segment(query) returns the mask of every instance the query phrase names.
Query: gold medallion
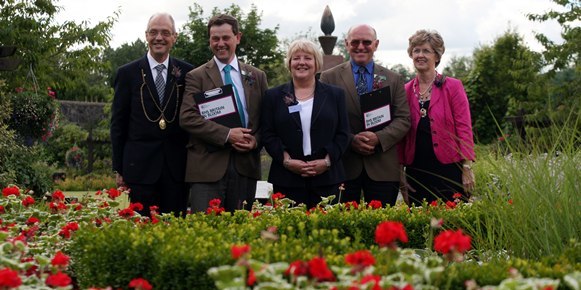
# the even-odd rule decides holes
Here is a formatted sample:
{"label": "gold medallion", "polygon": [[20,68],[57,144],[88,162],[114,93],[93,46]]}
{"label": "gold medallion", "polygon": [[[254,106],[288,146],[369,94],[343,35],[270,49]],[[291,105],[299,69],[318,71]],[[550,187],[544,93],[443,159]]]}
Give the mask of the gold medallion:
{"label": "gold medallion", "polygon": [[160,118],[159,125],[159,126],[161,130],[165,130],[166,128],[166,121],[162,118],[161,120]]}

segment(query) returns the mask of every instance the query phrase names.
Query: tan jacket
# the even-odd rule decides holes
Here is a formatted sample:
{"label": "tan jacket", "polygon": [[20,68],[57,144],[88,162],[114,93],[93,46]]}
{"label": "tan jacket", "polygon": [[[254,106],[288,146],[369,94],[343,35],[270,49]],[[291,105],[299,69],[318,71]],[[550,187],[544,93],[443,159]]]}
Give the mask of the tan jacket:
{"label": "tan jacket", "polygon": [[[343,157],[343,163],[348,181],[357,178],[365,168],[369,177],[376,181],[390,181],[395,182],[399,181],[399,164],[396,144],[405,136],[410,127],[409,108],[404,87],[404,81],[402,76],[374,63],[374,88],[390,86],[392,122],[384,128],[375,132],[379,140],[379,147],[374,154],[367,156],[361,155],[349,148]],[[345,89],[346,103],[351,133],[354,135],[364,130],[363,118],[355,83],[351,63],[346,62],[321,73],[321,82],[337,85]],[[384,76],[384,79],[379,76]]]}
{"label": "tan jacket", "polygon": [[[189,141],[187,145],[187,164],[185,182],[215,182],[224,177],[230,157],[234,158],[237,171],[242,175],[257,179],[261,179],[260,160],[260,149],[255,149],[245,153],[238,152],[226,144],[229,131],[229,128],[215,122],[204,119],[200,114],[193,96],[198,93],[219,87],[224,85],[218,66],[213,59],[205,64],[189,72],[186,76],[186,85],[183,103],[180,110],[180,126],[189,133]],[[242,77],[248,115],[248,128],[252,129],[258,143],[260,143],[259,129],[260,109],[263,95],[268,87],[266,75],[263,71],[246,64],[239,62],[240,71],[245,73]],[[220,150],[208,152],[208,145]]]}

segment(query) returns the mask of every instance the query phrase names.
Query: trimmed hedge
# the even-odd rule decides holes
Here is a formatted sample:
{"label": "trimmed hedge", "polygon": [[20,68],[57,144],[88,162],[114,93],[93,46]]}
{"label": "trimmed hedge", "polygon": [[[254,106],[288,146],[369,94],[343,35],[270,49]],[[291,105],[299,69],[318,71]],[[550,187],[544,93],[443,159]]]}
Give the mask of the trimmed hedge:
{"label": "trimmed hedge", "polygon": [[[477,203],[462,205],[453,210],[448,210],[444,206],[417,208],[410,211],[405,206],[386,209],[370,210],[335,208],[326,213],[314,212],[307,215],[301,208],[290,209],[265,213],[255,217],[249,212],[224,213],[218,216],[197,214],[181,219],[165,216],[159,223],[135,225],[132,221],[118,221],[102,227],[85,227],[77,232],[68,250],[74,262],[73,271],[81,288],[110,286],[114,288],[124,288],[132,278],[142,277],[151,282],[155,289],[214,289],[213,280],[206,274],[209,268],[224,265],[231,265],[236,261],[229,255],[232,244],[249,244],[252,248],[252,258],[266,263],[291,262],[299,259],[303,260],[322,255],[330,265],[343,265],[345,254],[366,248],[375,253],[380,251],[374,240],[375,226],[384,220],[399,221],[404,224],[410,241],[400,247],[420,249],[432,248],[432,237],[439,231],[429,226],[432,218],[443,218],[445,227],[454,229],[464,223],[478,223],[480,209]],[[517,259],[491,258],[480,264],[465,262],[456,267],[450,267],[435,284],[441,288],[464,289],[464,280],[474,279],[481,285],[496,285],[509,275],[507,268],[512,267],[519,269]],[[581,267],[574,258],[562,257],[551,263],[541,265],[525,261],[524,273],[532,275],[541,273],[557,279]],[[378,262],[376,267],[378,274],[388,274],[394,271],[393,265],[388,265],[390,261]],[[575,243],[573,252],[579,251],[579,245]]]}

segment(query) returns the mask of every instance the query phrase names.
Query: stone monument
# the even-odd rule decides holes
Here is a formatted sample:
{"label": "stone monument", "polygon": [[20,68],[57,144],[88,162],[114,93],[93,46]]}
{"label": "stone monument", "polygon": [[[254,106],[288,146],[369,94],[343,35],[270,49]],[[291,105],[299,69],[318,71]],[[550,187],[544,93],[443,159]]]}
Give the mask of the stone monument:
{"label": "stone monument", "polygon": [[319,41],[323,49],[324,54],[323,57],[323,66],[322,71],[333,67],[345,61],[341,55],[333,55],[333,50],[336,44],[337,40],[337,36],[331,35],[335,28],[334,18],[328,5],[324,9],[323,15],[321,21],[321,29],[325,35],[319,37]]}

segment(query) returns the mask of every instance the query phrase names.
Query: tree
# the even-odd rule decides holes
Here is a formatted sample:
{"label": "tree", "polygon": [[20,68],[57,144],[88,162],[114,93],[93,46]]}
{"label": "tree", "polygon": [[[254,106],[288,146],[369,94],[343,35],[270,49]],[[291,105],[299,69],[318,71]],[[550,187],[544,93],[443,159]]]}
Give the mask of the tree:
{"label": "tree", "polygon": [[[581,3],[577,0],[551,0],[564,8],[562,12],[551,10],[542,14],[529,14],[528,18],[532,21],[542,22],[552,20],[556,20],[562,27],[561,36],[563,40],[560,44],[550,39],[545,35],[540,33],[536,33],[536,38],[545,48],[543,55],[544,64],[550,68],[544,76],[549,82],[546,111],[544,115],[548,116],[554,121],[568,118],[577,119],[581,111],[579,108],[581,105],[579,96],[581,89],[581,62],[580,58],[581,46],[581,28],[579,25],[579,19],[581,19]],[[574,116],[568,116],[571,111]]]}
{"label": "tree", "polygon": [[461,80],[465,82],[473,66],[473,62],[471,57],[465,56],[452,56],[448,64],[443,70],[444,75],[453,77]]}
{"label": "tree", "polygon": [[[107,70],[107,65],[101,58],[102,51],[109,45],[111,29],[117,18],[117,14],[98,23],[94,26],[89,26],[86,22],[76,23],[69,20],[61,24],[55,22],[55,16],[61,7],[53,5],[54,0],[2,0],[0,4],[0,42],[4,45],[14,45],[18,47],[16,55],[21,59],[20,67],[15,71],[1,76],[6,79],[8,88],[41,86],[42,92],[49,86],[56,90],[59,99],[80,99],[103,100],[105,96],[110,93],[104,81]],[[33,82],[32,73],[36,76],[37,83]]]}
{"label": "tree", "polygon": [[147,43],[141,40],[142,39],[138,39],[131,44],[125,43],[116,49],[108,48],[104,49],[104,58],[110,65],[108,80],[109,85],[113,86],[113,82],[115,78],[116,71],[119,67],[136,59],[143,57],[147,51]]}
{"label": "tree", "polygon": [[408,69],[407,67],[401,64],[397,64],[393,66],[390,69],[398,73],[404,77],[404,82],[406,82],[406,83],[415,77],[415,71],[413,70]]}
{"label": "tree", "polygon": [[199,4],[195,3],[190,9],[189,22],[183,26],[183,31],[179,34],[177,42],[172,52],[174,56],[181,58],[197,66],[201,65],[212,58],[212,53],[208,46],[208,40],[207,23],[212,16],[222,13],[230,14],[238,19],[240,28],[242,35],[241,43],[237,47],[236,55],[243,61],[265,71],[269,79],[276,77],[276,68],[282,63],[283,53],[278,45],[278,39],[276,35],[279,28],[278,26],[272,29],[260,29],[261,19],[262,15],[257,10],[256,6],[252,4],[250,12],[246,16],[241,10],[235,3],[221,12],[216,6],[209,17],[203,18],[204,11]]}
{"label": "tree", "polygon": [[515,116],[519,111],[523,110],[529,113],[536,111],[542,103],[538,88],[542,85],[536,75],[541,67],[540,56],[524,45],[522,37],[510,29],[497,39],[492,46],[483,46],[475,50],[473,57],[474,61],[472,70],[467,78],[466,91],[469,98],[472,113],[473,125],[478,140],[483,143],[488,143],[500,135],[498,123],[502,129],[506,129],[505,116]]}
{"label": "tree", "polygon": [[581,51],[581,28],[579,25],[579,19],[581,19],[581,3],[577,0],[551,0],[564,7],[565,11],[561,12],[553,10],[548,11],[543,14],[527,14],[529,20],[533,21],[542,22],[550,20],[557,20],[562,28],[561,36],[564,41],[560,44],[556,43],[543,34],[538,33],[534,34],[537,39],[546,49],[543,54],[546,64],[552,65],[551,71],[553,72],[562,69],[568,68],[573,66],[579,68],[580,64],[579,55]]}

